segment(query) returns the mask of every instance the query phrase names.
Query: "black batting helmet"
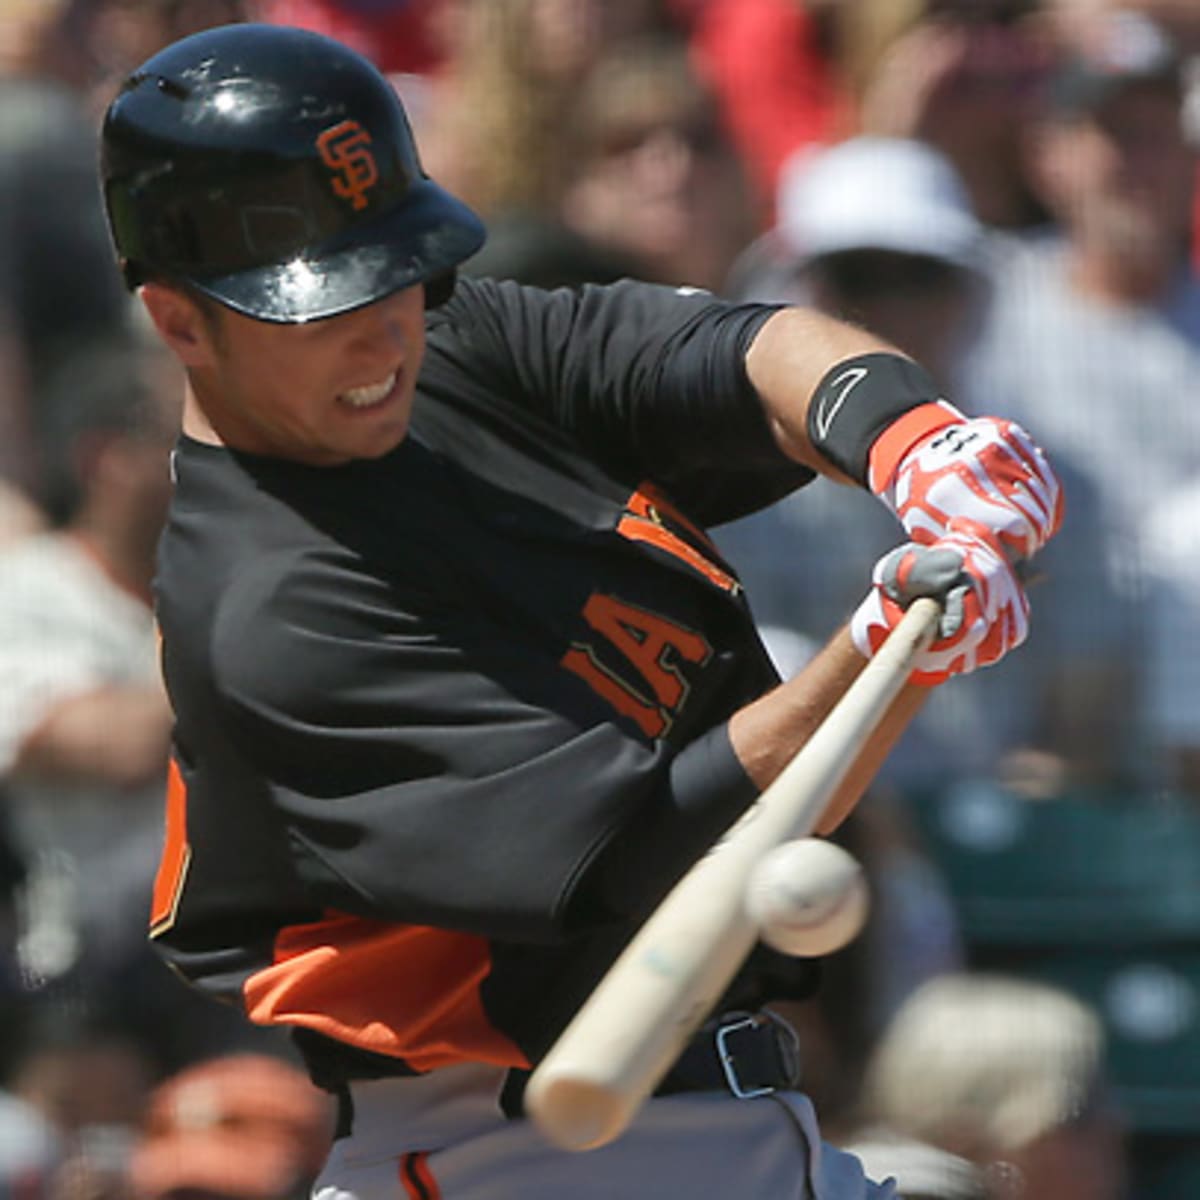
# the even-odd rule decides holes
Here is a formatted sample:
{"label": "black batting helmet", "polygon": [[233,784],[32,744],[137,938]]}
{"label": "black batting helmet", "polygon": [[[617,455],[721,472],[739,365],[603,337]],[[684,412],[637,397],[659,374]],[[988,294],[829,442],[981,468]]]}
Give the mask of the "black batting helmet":
{"label": "black batting helmet", "polygon": [[155,55],[129,76],[104,116],[100,170],[112,237],[130,288],[150,277],[177,278],[243,315],[274,322],[306,322],[353,310],[420,281],[439,283],[484,243],[484,229],[473,212],[425,176],[401,102],[390,84],[366,59],[331,38],[283,26],[240,24],[213,28],[181,40]]}

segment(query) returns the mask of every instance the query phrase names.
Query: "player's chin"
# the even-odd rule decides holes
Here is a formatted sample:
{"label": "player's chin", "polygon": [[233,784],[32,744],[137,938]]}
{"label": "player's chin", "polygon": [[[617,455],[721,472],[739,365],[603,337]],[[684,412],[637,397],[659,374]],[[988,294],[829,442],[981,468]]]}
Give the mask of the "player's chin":
{"label": "player's chin", "polygon": [[348,459],[379,459],[395,450],[408,436],[411,419],[411,406],[394,404],[366,419],[360,418],[339,429],[339,439]]}
{"label": "player's chin", "polygon": [[408,423],[406,419],[399,427],[392,427],[380,431],[374,436],[369,439],[364,439],[363,443],[353,457],[360,459],[372,460],[382,458],[398,448],[406,438],[408,433]]}

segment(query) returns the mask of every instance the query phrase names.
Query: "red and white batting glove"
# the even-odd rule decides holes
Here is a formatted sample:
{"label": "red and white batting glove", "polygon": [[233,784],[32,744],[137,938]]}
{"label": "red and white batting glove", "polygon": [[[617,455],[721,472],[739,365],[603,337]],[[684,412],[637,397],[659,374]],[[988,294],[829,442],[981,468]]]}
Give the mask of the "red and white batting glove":
{"label": "red and white batting glove", "polygon": [[[965,419],[948,405],[938,405],[944,414],[939,427],[929,431],[930,404],[897,421],[872,447],[869,464],[871,489],[895,512],[912,541],[928,546],[946,533],[953,518],[967,519],[986,529],[1014,562],[1032,557],[1053,535],[1061,525],[1063,505],[1061,484],[1042,451],[1018,424],[994,417]],[[906,441],[906,435],[916,432],[917,441]],[[920,416],[925,418],[922,434]]]}
{"label": "red and white batting glove", "polygon": [[943,601],[943,611],[935,638],[917,660],[910,681],[926,685],[937,685],[956,675],[968,673],[996,662],[1024,641],[1028,632],[1029,603],[1012,564],[987,533],[971,523],[952,519],[950,532],[926,546],[910,543],[892,550],[876,563],[872,576],[873,588],[851,618],[850,631],[855,647],[870,659],[900,621],[908,604],[919,596],[930,596]]}

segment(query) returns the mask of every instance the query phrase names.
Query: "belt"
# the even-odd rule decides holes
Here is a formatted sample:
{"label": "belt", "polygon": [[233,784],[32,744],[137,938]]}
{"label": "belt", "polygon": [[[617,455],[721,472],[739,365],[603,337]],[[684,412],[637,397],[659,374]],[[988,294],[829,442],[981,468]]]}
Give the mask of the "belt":
{"label": "belt", "polygon": [[655,1093],[659,1095],[700,1091],[725,1091],[740,1099],[752,1098],[795,1087],[800,1079],[799,1039],[790,1024],[769,1009],[756,1012],[729,1012],[705,1024],[687,1045]]}
{"label": "belt", "polygon": [[[662,1096],[690,1092],[726,1092],[742,1100],[796,1087],[800,1076],[799,1040],[792,1026],[774,1012],[765,1009],[757,1012],[731,1011],[705,1024],[692,1038],[654,1094]],[[334,1088],[337,1104],[336,1139],[350,1135],[353,1126],[354,1105],[348,1084]],[[513,1074],[523,1090],[526,1071]]]}

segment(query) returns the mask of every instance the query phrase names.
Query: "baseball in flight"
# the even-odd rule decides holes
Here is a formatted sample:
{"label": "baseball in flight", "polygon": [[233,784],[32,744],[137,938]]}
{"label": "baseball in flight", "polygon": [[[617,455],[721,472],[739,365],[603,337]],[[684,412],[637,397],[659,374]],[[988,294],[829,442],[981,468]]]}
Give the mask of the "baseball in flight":
{"label": "baseball in flight", "polygon": [[801,957],[815,957],[832,953],[849,943],[863,929],[869,909],[869,894],[862,868],[852,855],[836,844],[813,836],[783,843],[766,853],[751,875],[746,890],[746,909],[766,944],[783,953]]}

